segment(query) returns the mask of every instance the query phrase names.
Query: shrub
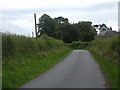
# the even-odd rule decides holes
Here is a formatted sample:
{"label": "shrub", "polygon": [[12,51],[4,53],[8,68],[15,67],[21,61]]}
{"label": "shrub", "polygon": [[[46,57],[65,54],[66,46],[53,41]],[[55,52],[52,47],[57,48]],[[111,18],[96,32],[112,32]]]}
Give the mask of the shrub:
{"label": "shrub", "polygon": [[14,45],[11,35],[3,34],[2,35],[2,47],[3,45],[2,49],[2,53],[3,59],[4,57],[8,57],[12,55],[13,55],[14,51]]}
{"label": "shrub", "polygon": [[70,44],[67,44],[73,49],[85,49],[88,45],[90,43],[86,42],[79,41],[75,41]]}
{"label": "shrub", "polygon": [[37,42],[40,50],[45,50],[55,48],[60,48],[64,47],[64,43],[62,41],[55,39],[51,37],[46,36],[48,35],[43,34],[40,38],[37,39]]}
{"label": "shrub", "polygon": [[46,50],[56,48],[60,48],[64,47],[64,43],[62,41],[58,40],[55,39],[47,36],[48,35],[43,35],[36,40],[35,38],[27,37],[19,35],[14,34],[10,34],[2,33],[2,42],[3,48],[2,46],[3,59],[6,58],[10,57],[11,56],[22,54],[32,53],[36,53]]}

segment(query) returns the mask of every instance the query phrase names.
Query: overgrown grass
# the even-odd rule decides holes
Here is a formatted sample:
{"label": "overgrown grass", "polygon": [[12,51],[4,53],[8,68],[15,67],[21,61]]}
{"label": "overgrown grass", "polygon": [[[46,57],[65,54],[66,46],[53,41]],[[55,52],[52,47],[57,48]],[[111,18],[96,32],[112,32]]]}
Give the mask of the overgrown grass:
{"label": "overgrown grass", "polygon": [[119,77],[118,69],[119,71],[118,67],[119,68],[118,64],[119,60],[118,62],[119,58],[119,47],[118,49],[119,43],[118,38],[120,37],[116,36],[114,37],[113,37],[110,39],[99,39],[91,42],[88,48],[88,49],[92,54],[99,64],[106,76],[108,80],[111,87],[114,88],[118,88],[118,75]]}
{"label": "overgrown grass", "polygon": [[64,58],[69,54],[71,50],[67,48],[63,48],[65,49],[54,50],[50,50],[45,52],[42,52],[38,54],[37,53],[35,54],[29,54],[13,58],[10,58],[8,62],[3,67],[3,88],[17,88],[29,81],[33,79],[39,75],[45,72],[56,64]]}
{"label": "overgrown grass", "polygon": [[118,64],[119,49],[120,42],[118,42],[118,40],[120,37],[120,36],[118,37],[119,36],[115,36],[109,39],[103,39],[105,38],[95,40],[90,43],[89,45],[89,49],[93,50],[94,51],[100,56],[104,58],[105,58],[105,60],[113,61],[114,63]]}
{"label": "overgrown grass", "polygon": [[68,55],[71,51],[72,50],[67,47],[66,48],[63,42],[49,37],[45,35],[42,36],[36,40],[33,38],[22,36],[6,34],[3,34],[3,49],[3,60],[2,64],[3,68],[3,88],[17,88],[21,86],[27,82],[33,79],[39,75],[45,72],[59,62]]}
{"label": "overgrown grass", "polygon": [[37,40],[34,38],[22,36],[18,35],[8,34],[3,33],[2,36],[2,47],[3,45],[2,49],[2,53],[3,59],[6,58],[17,55],[21,54],[32,53],[37,53],[44,50],[44,51],[49,49],[60,48],[64,47],[64,43],[62,41],[58,40],[55,39],[47,36],[48,35],[43,35],[39,38]]}
{"label": "overgrown grass", "polygon": [[113,88],[118,88],[118,64],[117,66],[114,62],[110,61],[112,62],[107,62],[105,61],[107,60],[102,57],[96,54],[96,52],[89,50],[95,59],[99,64],[106,77],[108,81],[108,84],[110,84],[110,87]]}

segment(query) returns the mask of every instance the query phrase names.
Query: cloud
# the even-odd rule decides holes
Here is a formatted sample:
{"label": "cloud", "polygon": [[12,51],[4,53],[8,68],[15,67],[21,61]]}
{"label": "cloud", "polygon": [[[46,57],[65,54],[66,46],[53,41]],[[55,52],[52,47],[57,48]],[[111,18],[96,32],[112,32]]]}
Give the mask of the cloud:
{"label": "cloud", "polygon": [[10,22],[10,23],[16,25],[20,27],[22,26],[22,28],[27,30],[32,29],[33,29],[34,26],[32,25],[35,24],[31,22],[26,20],[22,20],[18,19],[19,20],[11,21]]}
{"label": "cloud", "polygon": [[[6,21],[2,21],[2,23],[0,23],[0,30],[3,32],[8,32],[20,34],[23,34],[22,30],[24,30],[16,25],[12,24],[11,23]],[[4,22],[4,26],[3,24]]]}
{"label": "cloud", "polygon": [[19,16],[6,14],[0,14],[0,17],[3,17],[1,18],[0,19],[2,22],[0,24],[0,31],[5,32],[9,32],[14,33],[28,35],[26,36],[30,35],[30,37],[33,30],[34,32],[34,22],[32,17],[23,16]]}
{"label": "cloud", "polygon": [[[21,24],[19,20],[19,22],[14,22],[14,24],[10,22],[5,22],[3,23],[7,25],[1,25],[1,22],[0,25],[0,31],[5,32],[7,32],[19,34],[29,36],[30,35],[31,36],[32,35],[32,31],[34,31],[33,27],[30,27],[30,24],[29,26],[25,25],[22,24],[25,24],[27,23],[25,23]],[[21,25],[22,25],[23,25],[22,27]]]}
{"label": "cloud", "polygon": [[[117,11],[117,2],[120,0],[9,0],[1,0],[0,3],[0,17],[2,17],[1,21],[2,21],[0,29],[3,30],[3,31],[7,30],[11,32],[13,32],[25,34],[31,35],[31,32],[34,31],[34,21],[33,14],[36,13],[37,13],[37,21],[39,17],[45,13],[49,15],[53,18],[55,17],[62,16],[69,19],[71,21],[69,22],[87,21],[91,21],[95,24],[96,23],[98,24],[103,23],[107,23],[107,25],[112,25],[113,28],[116,28],[116,23],[118,18]],[[2,29],[1,28],[2,26]]]}
{"label": "cloud", "polygon": [[11,1],[7,0],[1,0],[1,2],[0,7],[5,8],[5,7],[10,8],[24,9],[27,8],[33,8],[48,7],[85,7],[91,5],[98,4],[99,3],[103,3],[101,2],[105,3],[114,2],[112,1],[117,2],[119,1],[117,0],[68,0],[70,1],[66,0],[9,0]]}
{"label": "cloud", "polygon": [[114,31],[115,30],[118,31],[118,23],[114,21],[109,20],[108,23],[105,24],[109,27],[112,27]]}
{"label": "cloud", "polygon": [[[55,17],[61,16],[69,18],[72,18],[74,22],[74,18],[80,20],[79,17],[80,19],[80,17],[84,19],[84,16],[87,20],[87,18],[91,19],[89,18],[97,18],[97,16],[99,21],[99,18],[104,21],[102,18],[105,17],[104,19],[106,20],[107,18],[112,18],[112,20],[114,16],[114,20],[116,18],[117,14],[117,3],[113,2],[108,2],[110,3],[102,3],[96,4],[92,6],[88,5],[90,6],[84,7],[63,7],[59,8],[55,7],[48,8],[48,7],[41,8],[25,9],[8,9],[3,12],[4,15],[2,16],[6,18],[6,17],[10,17],[7,19],[14,19],[18,18],[20,19],[24,17],[26,17],[23,19],[29,18],[29,19],[33,17],[33,13],[37,13],[39,17],[43,14],[45,13],[49,15],[54,18]],[[109,14],[109,17],[108,16]]]}
{"label": "cloud", "polygon": [[26,8],[22,9],[12,8],[14,9],[9,8],[3,9],[5,10],[1,12],[3,13],[10,14],[30,14],[35,12],[38,13],[42,13],[47,12],[45,13],[54,12],[59,12],[63,11],[70,12],[72,11],[77,12],[97,12],[101,10],[108,9],[113,9],[117,8],[117,3],[115,2],[109,2],[105,3],[101,2],[103,3],[98,3],[93,5],[89,5],[85,7],[81,7],[81,5],[80,5],[76,7],[76,5],[73,7],[69,7],[62,5],[62,7],[57,7],[59,6],[54,7],[50,7],[46,6],[48,7],[34,8]]}

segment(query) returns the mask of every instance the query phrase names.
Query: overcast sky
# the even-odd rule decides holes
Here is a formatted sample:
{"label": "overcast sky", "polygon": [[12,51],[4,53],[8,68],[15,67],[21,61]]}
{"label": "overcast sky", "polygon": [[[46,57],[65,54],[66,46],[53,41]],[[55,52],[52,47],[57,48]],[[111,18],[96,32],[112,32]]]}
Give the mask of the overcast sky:
{"label": "overcast sky", "polygon": [[36,13],[37,15],[37,21],[38,23],[38,18],[42,16],[42,15],[46,13],[47,14],[53,18],[55,17],[62,16],[66,18],[68,18],[70,23],[76,23],[80,21],[92,21],[94,25],[95,24],[100,24],[104,23],[109,27],[111,26],[114,30],[118,30],[118,1],[120,0],[0,0],[0,31],[27,35],[31,36],[32,35],[32,31],[34,31],[34,19],[33,14]]}

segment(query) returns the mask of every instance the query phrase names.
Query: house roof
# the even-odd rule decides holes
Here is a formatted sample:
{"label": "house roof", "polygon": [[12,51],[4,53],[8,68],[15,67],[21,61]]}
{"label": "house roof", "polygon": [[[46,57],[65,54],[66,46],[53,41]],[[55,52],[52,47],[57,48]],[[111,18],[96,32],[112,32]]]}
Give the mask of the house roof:
{"label": "house roof", "polygon": [[97,38],[109,38],[115,35],[116,35],[120,34],[119,32],[108,30],[106,30],[99,33],[99,34],[95,36],[95,40]]}

